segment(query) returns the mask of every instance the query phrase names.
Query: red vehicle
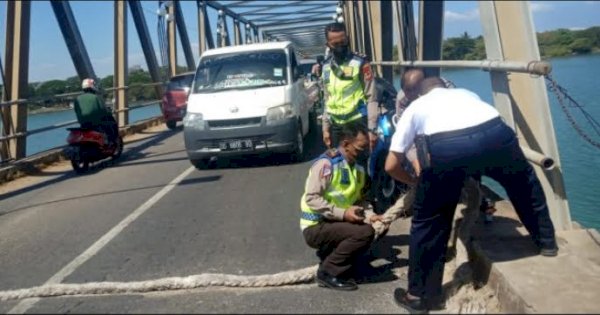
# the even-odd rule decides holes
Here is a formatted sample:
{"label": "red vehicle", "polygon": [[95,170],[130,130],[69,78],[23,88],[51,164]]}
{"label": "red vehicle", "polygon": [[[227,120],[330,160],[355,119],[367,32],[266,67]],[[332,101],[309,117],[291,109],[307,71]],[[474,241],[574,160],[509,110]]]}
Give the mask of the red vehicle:
{"label": "red vehicle", "polygon": [[177,122],[182,120],[186,112],[188,94],[194,77],[195,72],[189,72],[187,73],[179,74],[172,77],[166,87],[161,103],[161,111],[167,126],[170,129],[175,129]]}
{"label": "red vehicle", "polygon": [[71,162],[73,168],[76,173],[83,173],[87,171],[90,163],[107,158],[116,159],[120,156],[123,150],[123,141],[120,135],[115,143],[108,142],[107,137],[104,133],[95,130],[82,128],[67,128],[70,132],[67,138],[68,145],[63,152]]}

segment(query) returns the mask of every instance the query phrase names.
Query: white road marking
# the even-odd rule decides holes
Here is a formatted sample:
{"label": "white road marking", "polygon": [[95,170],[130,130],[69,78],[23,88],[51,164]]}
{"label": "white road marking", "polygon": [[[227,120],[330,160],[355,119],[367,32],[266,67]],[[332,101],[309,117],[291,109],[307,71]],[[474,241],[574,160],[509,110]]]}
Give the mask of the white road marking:
{"label": "white road marking", "polygon": [[[130,224],[155,204],[178,184],[196,168],[192,166],[179,175],[163,188],[135,210],[129,215],[99,239],[85,251],[64,267],[43,284],[45,285],[52,284],[58,284],[75,271],[79,267],[96,254]],[[7,314],[20,314],[24,313],[39,301],[41,298],[30,298],[23,300],[11,309]]]}

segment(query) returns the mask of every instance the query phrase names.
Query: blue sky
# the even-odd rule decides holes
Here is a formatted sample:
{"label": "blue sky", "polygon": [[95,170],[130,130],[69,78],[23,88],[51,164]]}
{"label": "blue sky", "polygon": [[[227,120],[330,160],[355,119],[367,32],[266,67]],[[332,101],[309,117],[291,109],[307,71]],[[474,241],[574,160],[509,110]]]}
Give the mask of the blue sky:
{"label": "blue sky", "polygon": [[[29,81],[33,82],[52,79],[63,79],[76,74],[75,70],[49,1],[32,1]],[[77,22],[89,55],[97,75],[103,77],[113,73],[113,1],[70,1]],[[560,28],[579,29],[600,25],[600,2],[592,1],[532,1],[531,5],[536,31],[544,31]],[[481,35],[477,1],[445,1],[445,10],[444,37],[458,36],[465,31],[474,36]],[[196,1],[181,1],[182,8],[196,62],[198,57],[198,35]],[[128,20],[129,34],[129,67],[139,65],[146,69],[146,65],[131,15]],[[159,55],[157,35],[157,15],[158,1],[142,1],[144,12],[155,50]],[[4,62],[6,2],[2,1],[0,5],[0,50]],[[209,7],[209,19],[213,29],[216,24],[216,11]],[[186,62],[181,47],[178,47],[178,63],[182,65]],[[233,34],[233,26],[229,25],[230,34]]]}

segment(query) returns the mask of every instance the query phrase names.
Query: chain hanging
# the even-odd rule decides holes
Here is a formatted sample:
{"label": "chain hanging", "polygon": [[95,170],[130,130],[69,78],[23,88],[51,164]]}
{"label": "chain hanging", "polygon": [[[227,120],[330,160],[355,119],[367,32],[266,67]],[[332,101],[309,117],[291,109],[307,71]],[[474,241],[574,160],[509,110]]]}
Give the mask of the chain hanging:
{"label": "chain hanging", "polygon": [[600,123],[593,118],[589,113],[584,110],[582,106],[577,103],[567,92],[565,88],[561,86],[548,74],[545,77],[548,84],[548,88],[555,93],[559,104],[561,108],[565,114],[568,120],[571,125],[584,140],[600,150],[600,142],[593,139],[587,134],[583,130],[577,123],[572,115],[567,108],[566,102],[568,102],[570,106],[568,107],[577,108],[582,112],[584,116],[591,125],[595,132],[600,136]]}

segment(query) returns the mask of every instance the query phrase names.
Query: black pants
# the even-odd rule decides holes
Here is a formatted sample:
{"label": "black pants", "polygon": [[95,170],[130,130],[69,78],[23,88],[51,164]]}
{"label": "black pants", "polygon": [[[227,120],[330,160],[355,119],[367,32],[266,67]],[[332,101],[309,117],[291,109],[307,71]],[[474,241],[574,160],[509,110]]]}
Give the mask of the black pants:
{"label": "black pants", "polygon": [[441,295],[446,248],[452,226],[453,215],[459,199],[463,182],[467,176],[477,176],[486,175],[499,182],[505,189],[521,221],[525,226],[536,245],[556,246],[554,227],[551,221],[543,189],[532,167],[525,158],[512,129],[497,118],[489,122],[457,132],[443,133],[429,137],[429,150],[431,157],[431,167],[423,170],[416,190],[410,238],[409,255],[409,293],[416,296],[428,298],[435,298]]}
{"label": "black pants", "polygon": [[370,224],[355,224],[347,222],[323,222],[318,224],[304,229],[303,233],[306,243],[313,248],[318,249],[320,255],[323,259],[321,269],[333,276],[339,276],[349,271],[356,258],[363,254],[369,247],[374,238],[375,232]]}

